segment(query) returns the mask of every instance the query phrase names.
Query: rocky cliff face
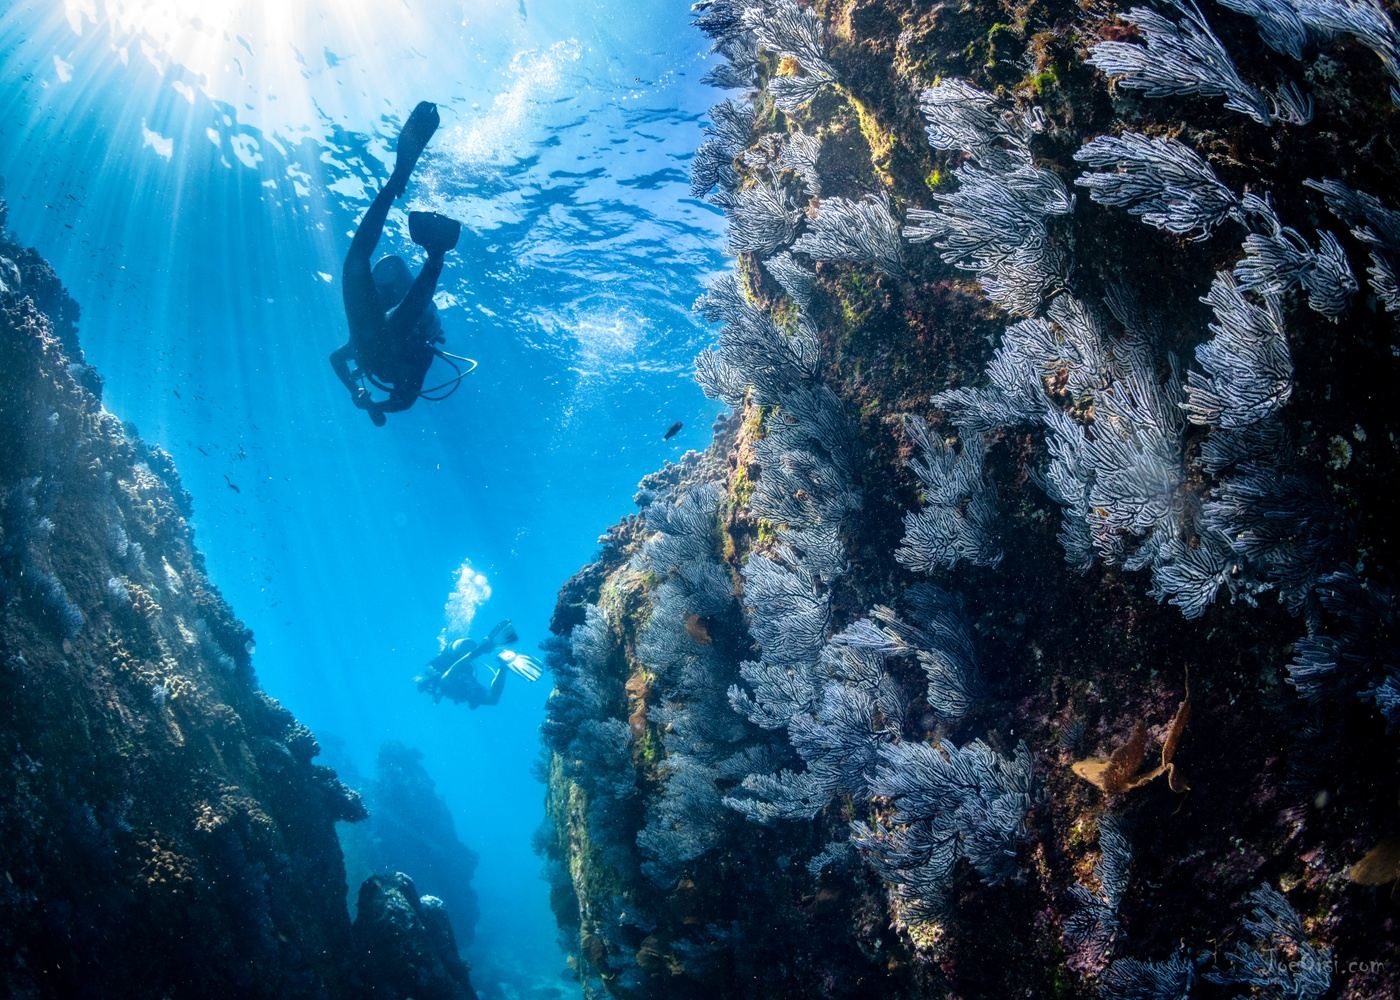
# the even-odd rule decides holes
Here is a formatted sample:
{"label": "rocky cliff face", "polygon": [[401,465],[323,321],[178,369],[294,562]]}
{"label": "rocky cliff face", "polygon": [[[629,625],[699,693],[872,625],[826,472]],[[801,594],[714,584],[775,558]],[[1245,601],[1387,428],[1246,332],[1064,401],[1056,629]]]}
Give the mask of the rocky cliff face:
{"label": "rocky cliff face", "polygon": [[546,856],[555,877],[555,904],[589,996],[1382,997],[1400,990],[1393,920],[1399,814],[1394,779],[1400,706],[1391,492],[1396,484],[1396,267],[1400,264],[1395,11],[1371,2],[1164,3],[1154,11],[1109,5],[708,0],[695,15],[723,58],[710,79],[727,90],[693,162],[694,191],[725,210],[735,267],[699,303],[720,328],[718,348],[697,360],[700,385],[732,407],[708,448],[642,482],[636,514],[605,535],[599,558],[564,587],[556,615]]}
{"label": "rocky cliff face", "polygon": [[[76,337],[77,308],[38,254],[8,242],[0,202],[0,748],[0,949],[6,957],[0,987],[5,996],[421,996],[422,973],[402,982],[379,966],[394,944],[373,945],[378,912],[370,905],[353,937],[345,901],[345,874],[333,824],[364,817],[359,797],[313,760],[320,749],[311,733],[257,686],[251,665],[252,638],[207,578],[188,525],[190,503],[167,453],[143,443],[100,405],[100,379],[84,362]],[[433,995],[471,996],[464,970]]]}

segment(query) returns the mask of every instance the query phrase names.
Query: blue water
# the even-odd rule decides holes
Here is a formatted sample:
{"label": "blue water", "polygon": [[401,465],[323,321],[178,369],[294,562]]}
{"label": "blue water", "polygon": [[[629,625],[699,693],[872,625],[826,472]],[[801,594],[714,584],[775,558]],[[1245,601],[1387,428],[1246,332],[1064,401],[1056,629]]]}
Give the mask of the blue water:
{"label": "blue water", "polygon": [[[708,62],[704,40],[688,26],[687,4],[636,0],[406,0],[264,5],[222,0],[10,0],[0,14],[0,163],[13,233],[48,257],[82,308],[81,338],[89,360],[105,375],[107,406],[173,454],[196,503],[195,528],[211,576],[256,635],[260,683],[317,732],[338,736],[360,772],[371,774],[378,746],[391,738],[415,745],[452,809],[460,838],[479,853],[480,926],[469,954],[480,988],[525,969],[553,981],[564,965],[530,837],[543,815],[543,789],[532,776],[549,677],[530,687],[511,676],[500,706],[474,711],[420,696],[412,679],[435,648],[449,591],[464,560],[489,580],[492,596],[478,611],[478,626],[513,617],[527,651],[545,635],[558,585],[591,557],[597,536],[628,509],[636,479],[691,447],[704,447],[716,409],[692,383],[690,361],[711,335],[688,308],[707,276],[721,268],[720,218],[688,196],[688,161],[713,92],[698,82]],[[439,102],[444,124],[423,160],[404,207],[440,209],[468,224],[439,294],[449,349],[479,359],[481,367],[448,402],[419,405],[378,430],[350,404],[325,358],[345,338],[338,274],[348,235],[382,177],[401,117],[420,99]],[[415,254],[399,211],[381,248]],[[685,428],[668,443],[661,435],[677,419]]]}

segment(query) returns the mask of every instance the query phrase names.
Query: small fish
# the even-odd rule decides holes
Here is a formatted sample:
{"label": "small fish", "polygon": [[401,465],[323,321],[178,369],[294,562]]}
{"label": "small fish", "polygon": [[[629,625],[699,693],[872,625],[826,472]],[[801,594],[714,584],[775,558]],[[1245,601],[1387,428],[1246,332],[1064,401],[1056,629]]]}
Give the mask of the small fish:
{"label": "small fish", "polygon": [[209,456],[209,452],[204,449],[204,448],[200,446],[196,446],[196,449],[203,455],[207,457]]}
{"label": "small fish", "polygon": [[228,486],[233,492],[241,494],[241,488],[232,482],[226,474],[223,475]]}
{"label": "small fish", "polygon": [[663,441],[672,439],[683,427],[683,422],[679,421],[675,421],[666,431],[663,436]]}
{"label": "small fish", "polygon": [[697,614],[691,613],[684,618],[684,626],[687,633],[693,640],[702,645],[708,646],[712,644],[712,639],[707,626],[703,618]]}

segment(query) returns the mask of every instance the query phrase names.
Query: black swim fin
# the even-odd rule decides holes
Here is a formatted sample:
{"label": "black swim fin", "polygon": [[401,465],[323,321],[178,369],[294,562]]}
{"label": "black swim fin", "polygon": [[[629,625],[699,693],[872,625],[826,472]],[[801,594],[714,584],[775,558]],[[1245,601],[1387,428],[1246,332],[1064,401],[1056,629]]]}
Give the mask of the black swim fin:
{"label": "black swim fin", "polygon": [[510,619],[504,619],[493,627],[488,637],[491,642],[500,645],[505,645],[519,641],[519,637]]}
{"label": "black swim fin", "polygon": [[396,148],[396,162],[394,175],[402,184],[406,183],[419,158],[440,124],[440,118],[436,105],[425,101],[418,104],[402,127]]}
{"label": "black swim fin", "polygon": [[431,254],[438,253],[445,253],[455,248],[460,237],[461,223],[445,216],[432,212],[414,211],[409,214],[409,227],[412,240]]}

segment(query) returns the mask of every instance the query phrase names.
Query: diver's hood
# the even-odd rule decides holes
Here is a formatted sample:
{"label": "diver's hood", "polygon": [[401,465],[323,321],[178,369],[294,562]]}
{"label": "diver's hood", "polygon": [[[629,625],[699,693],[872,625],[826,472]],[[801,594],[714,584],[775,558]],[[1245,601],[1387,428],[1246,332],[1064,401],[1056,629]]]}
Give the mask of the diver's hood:
{"label": "diver's hood", "polygon": [[402,257],[395,255],[389,255],[380,259],[373,267],[372,276],[382,307],[387,311],[400,303],[407,294],[412,285],[413,277],[410,268]]}

